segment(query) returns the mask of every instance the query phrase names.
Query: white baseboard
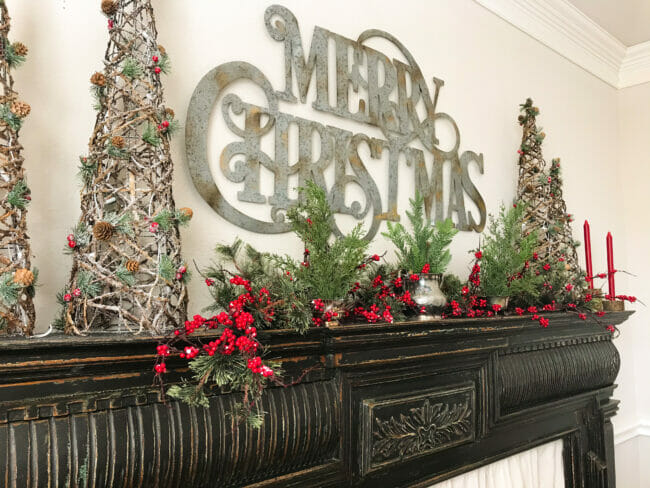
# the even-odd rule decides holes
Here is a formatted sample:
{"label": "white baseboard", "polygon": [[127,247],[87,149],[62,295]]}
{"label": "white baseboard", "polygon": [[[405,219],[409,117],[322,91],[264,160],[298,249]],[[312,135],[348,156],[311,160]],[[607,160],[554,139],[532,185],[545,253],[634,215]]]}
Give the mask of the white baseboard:
{"label": "white baseboard", "polygon": [[643,422],[615,434],[615,445],[621,444],[637,437],[642,436],[650,437],[650,423]]}

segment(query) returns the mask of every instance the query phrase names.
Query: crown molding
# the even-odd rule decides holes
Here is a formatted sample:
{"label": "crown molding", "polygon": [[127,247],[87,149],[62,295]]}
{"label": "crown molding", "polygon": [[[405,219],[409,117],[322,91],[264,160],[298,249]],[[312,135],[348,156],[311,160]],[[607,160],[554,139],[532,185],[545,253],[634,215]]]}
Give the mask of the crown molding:
{"label": "crown molding", "polygon": [[643,83],[650,81],[650,41],[629,47],[623,60],[619,74],[619,88],[623,88]]}
{"label": "crown molding", "polygon": [[566,0],[473,0],[522,31],[615,88],[623,88],[650,81],[650,41],[633,46],[627,47]]}
{"label": "crown molding", "polygon": [[618,445],[640,436],[650,437],[650,424],[642,422],[636,425],[626,429],[620,432],[615,435],[615,444]]}

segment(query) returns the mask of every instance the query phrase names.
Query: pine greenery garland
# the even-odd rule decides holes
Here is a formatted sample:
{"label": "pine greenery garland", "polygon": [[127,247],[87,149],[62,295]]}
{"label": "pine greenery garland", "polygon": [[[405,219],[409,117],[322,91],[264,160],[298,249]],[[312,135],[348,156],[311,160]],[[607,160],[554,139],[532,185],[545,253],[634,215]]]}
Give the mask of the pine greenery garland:
{"label": "pine greenery garland", "polygon": [[254,306],[249,310],[255,318],[256,327],[263,329],[274,328],[289,328],[302,333],[311,326],[312,311],[309,304],[311,299],[304,283],[287,274],[282,268],[276,265],[279,260],[286,259],[276,255],[261,252],[237,238],[232,245],[217,245],[215,250],[220,264],[214,264],[203,271],[203,275],[214,282],[209,289],[215,302],[204,310],[215,313],[228,310],[230,302],[241,294],[241,288],[229,282],[235,274],[251,282],[254,291],[259,294],[259,290],[264,288],[269,292],[274,314],[271,318],[266,312],[266,306]]}
{"label": "pine greenery garland", "polygon": [[[245,400],[236,404],[234,410],[229,413],[239,420],[245,420],[249,426],[256,429],[262,426],[263,416],[259,409],[259,402],[262,392],[269,382],[269,380],[251,372],[242,356],[236,355],[224,355],[216,354],[212,356],[204,355],[195,358],[188,364],[194,382],[185,381],[179,385],[173,385],[166,391],[169,396],[180,400],[190,405],[205,407],[209,407],[209,399],[204,388],[206,384],[213,383],[220,388],[227,388],[244,392]],[[280,365],[274,361],[269,364],[278,375],[281,371]],[[245,407],[244,402],[248,403],[252,399],[256,404],[257,410]]]}
{"label": "pine greenery garland", "polygon": [[430,273],[439,274],[444,273],[451,259],[451,255],[448,248],[458,231],[454,226],[453,221],[449,218],[432,226],[430,220],[425,218],[424,211],[424,197],[417,191],[415,198],[410,200],[410,211],[405,211],[413,231],[409,233],[401,223],[387,222],[388,231],[381,234],[390,239],[397,249],[398,263],[401,269],[414,273],[419,273],[426,264],[430,264]]}

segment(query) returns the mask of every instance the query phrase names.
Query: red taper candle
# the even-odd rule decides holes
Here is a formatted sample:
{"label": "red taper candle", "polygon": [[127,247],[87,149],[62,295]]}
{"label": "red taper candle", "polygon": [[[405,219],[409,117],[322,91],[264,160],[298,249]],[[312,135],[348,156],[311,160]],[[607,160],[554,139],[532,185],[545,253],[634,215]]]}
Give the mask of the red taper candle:
{"label": "red taper candle", "polygon": [[613,245],[611,232],[608,232],[606,239],[607,255],[608,278],[609,290],[609,294],[612,300],[614,299],[615,295],[615,287],[614,274],[615,270],[614,266],[613,249]]}
{"label": "red taper candle", "polygon": [[589,224],[587,220],[585,220],[584,225],[584,239],[585,253],[586,265],[587,281],[589,288],[593,289],[594,287],[593,277],[592,258],[591,250],[590,233],[590,228]]}

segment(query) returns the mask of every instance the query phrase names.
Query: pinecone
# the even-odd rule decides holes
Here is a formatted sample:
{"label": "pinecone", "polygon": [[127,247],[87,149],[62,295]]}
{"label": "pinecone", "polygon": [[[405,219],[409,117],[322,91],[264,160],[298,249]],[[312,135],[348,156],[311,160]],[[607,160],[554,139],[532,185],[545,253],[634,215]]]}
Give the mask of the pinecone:
{"label": "pinecone", "polygon": [[114,233],[114,229],[113,225],[108,222],[104,221],[98,221],[93,227],[93,234],[96,239],[100,241],[106,241],[110,239]]}
{"label": "pinecone", "polygon": [[184,207],[179,209],[179,212],[184,215],[189,219],[190,219],[193,217],[193,213],[192,209],[187,207]]}
{"label": "pinecone", "polygon": [[158,50],[162,57],[166,55],[166,50],[162,45],[158,44],[157,46]]}
{"label": "pinecone", "polygon": [[125,264],[126,269],[130,272],[132,273],[136,273],[139,269],[139,262],[135,260],[128,260]]}
{"label": "pinecone", "polygon": [[102,0],[101,4],[101,8],[104,14],[108,16],[112,16],[113,15],[117,12],[118,6],[117,2],[113,0]]}
{"label": "pinecone", "polygon": [[34,280],[34,274],[29,270],[24,268],[20,268],[15,271],[13,279],[13,282],[21,285],[27,287],[33,284]]}
{"label": "pinecone", "polygon": [[31,109],[30,105],[24,102],[20,101],[13,101],[10,107],[10,111],[15,115],[20,118],[24,118],[30,113]]}
{"label": "pinecone", "polygon": [[175,115],[175,114],[174,110],[170,108],[166,108],[165,111],[166,115],[170,118],[173,119]]}
{"label": "pinecone", "polygon": [[125,144],[125,139],[121,136],[113,136],[111,139],[111,144],[115,147],[119,149],[120,149],[124,148]]}
{"label": "pinecone", "polygon": [[20,42],[15,42],[12,44],[12,48],[15,54],[19,56],[26,56],[28,53],[28,49],[26,45]]}
{"label": "pinecone", "polygon": [[106,83],[106,79],[104,74],[99,72],[95,72],[90,78],[90,82],[95,85],[100,87],[104,87]]}

